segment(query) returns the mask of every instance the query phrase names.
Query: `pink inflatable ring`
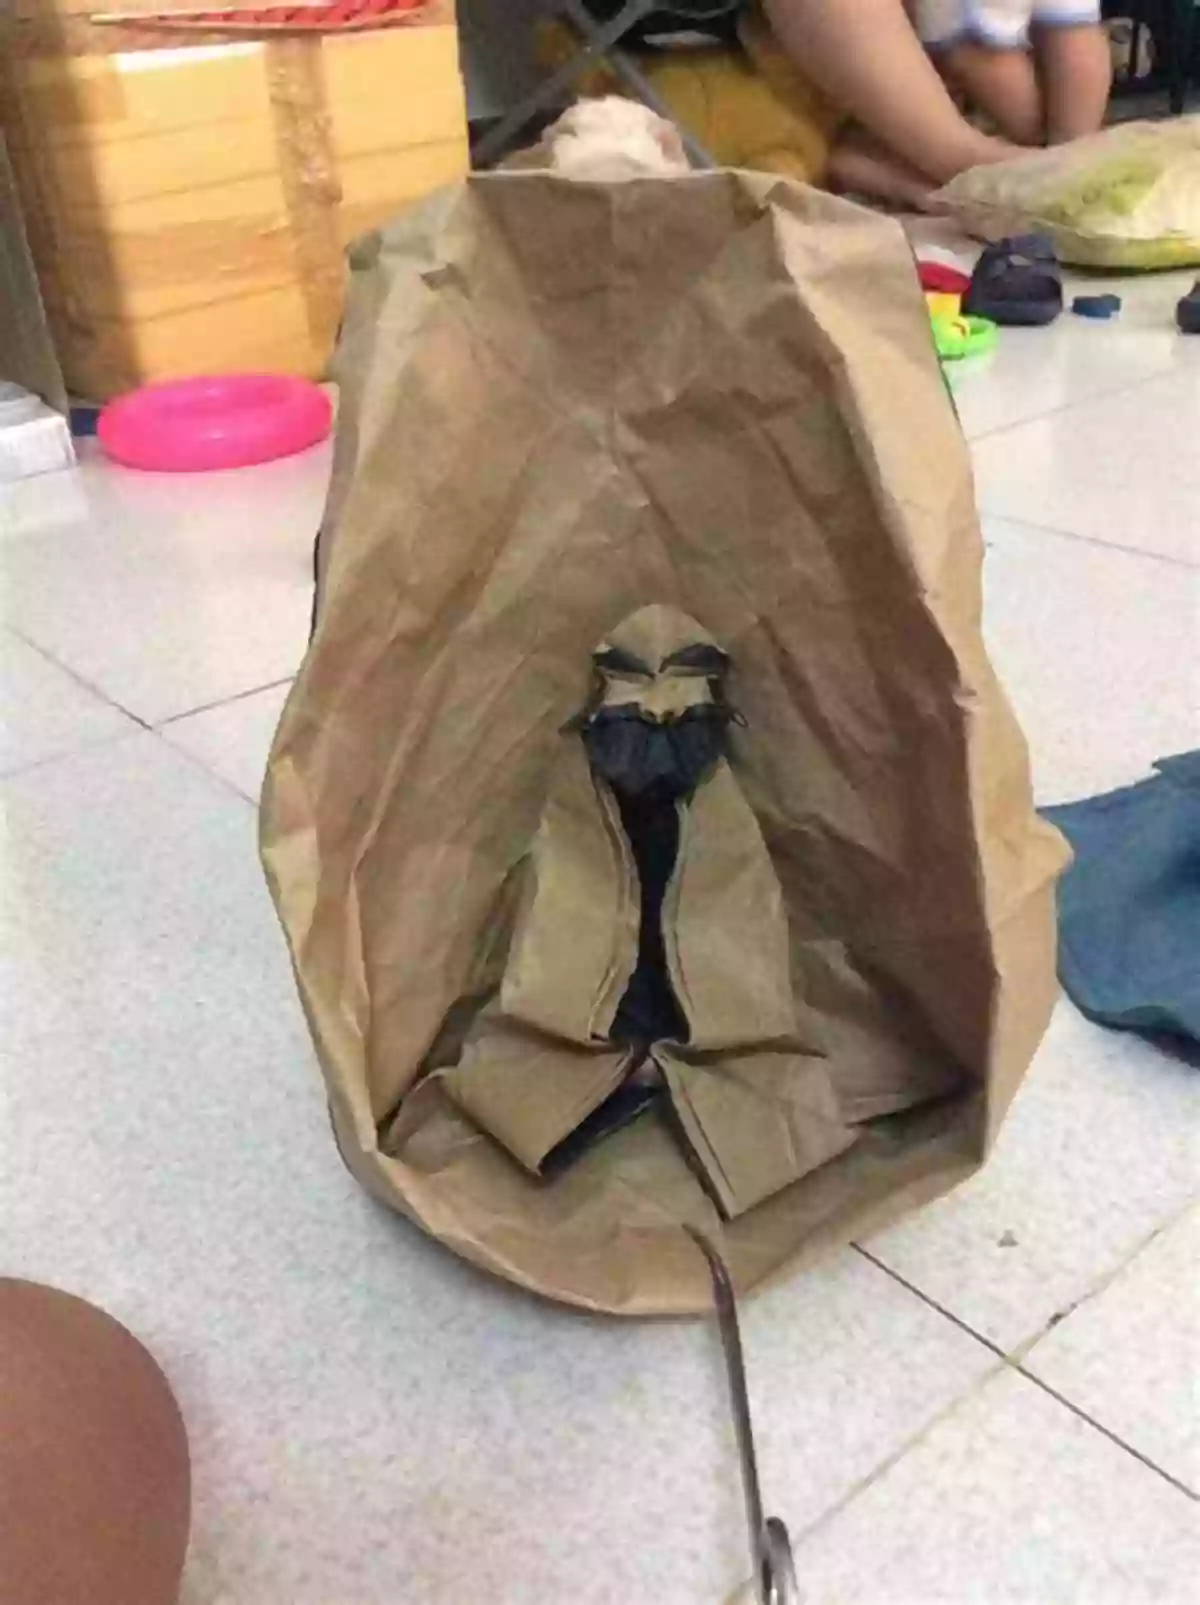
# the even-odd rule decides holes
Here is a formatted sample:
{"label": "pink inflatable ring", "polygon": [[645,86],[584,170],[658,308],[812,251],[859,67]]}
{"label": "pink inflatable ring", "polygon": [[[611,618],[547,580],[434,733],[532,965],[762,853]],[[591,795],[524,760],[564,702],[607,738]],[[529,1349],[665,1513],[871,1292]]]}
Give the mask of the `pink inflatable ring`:
{"label": "pink inflatable ring", "polygon": [[325,439],[331,429],[332,409],[328,397],[314,384],[295,377],[246,374],[217,377],[200,377],[146,386],[114,400],[100,414],[96,432],[107,455],[125,467],[167,472],[198,472],[249,466],[297,453]]}

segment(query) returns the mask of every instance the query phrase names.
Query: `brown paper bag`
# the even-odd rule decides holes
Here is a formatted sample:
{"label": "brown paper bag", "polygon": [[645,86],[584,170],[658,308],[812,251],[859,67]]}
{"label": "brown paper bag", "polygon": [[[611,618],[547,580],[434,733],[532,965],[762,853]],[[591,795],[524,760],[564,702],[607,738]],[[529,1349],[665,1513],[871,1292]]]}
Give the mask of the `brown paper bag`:
{"label": "brown paper bag", "polygon": [[[979,634],[981,546],[966,452],[936,359],[910,253],[897,224],[788,182],[726,172],[603,183],[514,171],[472,178],[360,244],[337,364],[342,400],[314,642],[277,734],[263,807],[263,854],[326,1078],[341,1152],[363,1183],[472,1261],[553,1298],[625,1314],[708,1310],[709,1270],[682,1226],[710,1235],[743,1291],[942,1192],[981,1163],[1042,1033],[1055,995],[1052,887],[1065,849],[1033,812],[1024,746],[987,663]],[[643,780],[664,750],[686,754],[687,782],[644,815],[624,759],[638,753]]]}

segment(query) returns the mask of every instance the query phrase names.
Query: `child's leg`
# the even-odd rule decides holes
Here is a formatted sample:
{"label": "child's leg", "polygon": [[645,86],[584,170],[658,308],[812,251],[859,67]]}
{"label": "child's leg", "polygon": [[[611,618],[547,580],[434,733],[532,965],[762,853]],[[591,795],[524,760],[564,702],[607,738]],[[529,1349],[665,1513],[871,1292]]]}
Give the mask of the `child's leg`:
{"label": "child's leg", "polygon": [[890,152],[863,129],[851,126],[838,138],[829,156],[826,177],[830,189],[884,202],[888,205],[922,210],[934,188],[931,182]]}
{"label": "child's leg", "polygon": [[[1097,19],[1073,25],[1047,21],[1037,24],[1035,7],[1034,43],[1046,106],[1047,134],[1050,143],[1059,143],[1099,131],[1104,122],[1112,83],[1112,62],[1107,32]],[[1098,7],[1083,2],[1082,9],[1098,16]],[[1061,4],[1054,13],[1061,16]]]}
{"label": "child's leg", "polygon": [[1042,91],[1032,55],[1024,46],[1000,48],[966,38],[936,52],[935,59],[947,82],[992,119],[1006,138],[1020,145],[1040,145],[1046,137],[1047,116]]}
{"label": "child's leg", "polygon": [[914,17],[920,38],[951,87],[994,120],[1005,137],[1021,145],[1041,144],[1045,136],[1045,113],[1041,90],[1029,46],[1029,25],[1036,0],[915,0]]}
{"label": "child's leg", "polygon": [[806,74],[833,101],[910,165],[938,185],[965,169],[1012,155],[1011,147],[972,128],[962,116],[916,36],[902,0],[764,0],[778,38]]}
{"label": "child's leg", "polygon": [[168,1383],[152,1358],[126,1330],[101,1311],[58,1290],[0,1277],[0,1600],[15,1605],[170,1605],[178,1600],[190,1524],[190,1471],[186,1431]]}

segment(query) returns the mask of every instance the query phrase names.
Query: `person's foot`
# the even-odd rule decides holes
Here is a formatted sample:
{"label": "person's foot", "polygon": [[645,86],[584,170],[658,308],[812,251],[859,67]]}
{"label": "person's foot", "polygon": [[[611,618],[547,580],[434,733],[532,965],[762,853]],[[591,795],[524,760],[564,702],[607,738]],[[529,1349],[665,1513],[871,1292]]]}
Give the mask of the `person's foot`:
{"label": "person's foot", "polygon": [[964,159],[959,171],[966,171],[978,166],[991,165],[1028,154],[1028,148],[1009,141],[1001,137],[989,135],[977,131],[970,145],[964,149]]}
{"label": "person's foot", "polygon": [[838,193],[861,197],[890,206],[924,211],[934,190],[931,182],[857,129],[840,140],[831,153],[825,175],[828,187]]}

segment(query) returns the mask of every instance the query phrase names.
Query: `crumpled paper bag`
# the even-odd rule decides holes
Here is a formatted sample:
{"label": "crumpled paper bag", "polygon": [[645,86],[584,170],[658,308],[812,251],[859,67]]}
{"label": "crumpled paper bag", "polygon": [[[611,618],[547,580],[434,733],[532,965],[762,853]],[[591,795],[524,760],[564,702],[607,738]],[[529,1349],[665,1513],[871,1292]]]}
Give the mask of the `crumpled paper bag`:
{"label": "crumpled paper bag", "polygon": [[[1066,857],[1060,837],[1034,815],[1023,741],[989,667],[980,635],[981,547],[968,457],[937,362],[909,247],[896,223],[788,182],[730,171],[578,183],[545,171],[477,175],[359,243],[336,369],[341,401],[315,633],[274,743],[261,820],[264,859],[323,1070],[340,1151],[362,1184],[473,1262],[547,1296],[623,1315],[709,1311],[709,1268],[683,1227],[698,1227],[722,1254],[741,1292],[888,1222],[951,1186],[980,1165],[1040,1039],[1055,996],[1053,882]],[[718,697],[731,713],[679,816],[696,849],[677,855],[658,915],[684,1024],[631,1057],[611,1038],[614,1001],[645,946],[621,809],[582,733],[600,708],[632,702],[663,727]],[[546,1155],[646,1072],[656,1079],[650,1105],[548,1169]],[[710,663],[683,696],[673,669]]]}

